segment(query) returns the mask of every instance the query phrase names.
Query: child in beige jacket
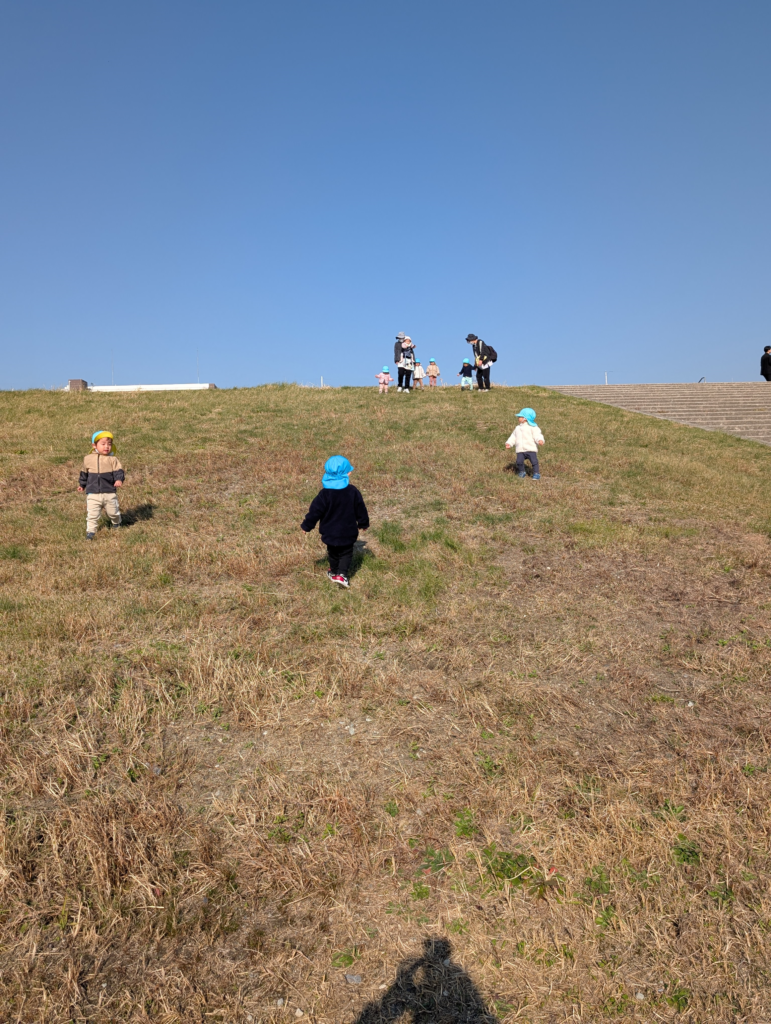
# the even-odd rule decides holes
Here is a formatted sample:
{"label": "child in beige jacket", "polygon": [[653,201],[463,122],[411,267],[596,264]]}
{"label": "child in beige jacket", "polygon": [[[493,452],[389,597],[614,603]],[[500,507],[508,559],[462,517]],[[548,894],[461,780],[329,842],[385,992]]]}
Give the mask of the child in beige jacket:
{"label": "child in beige jacket", "polygon": [[514,446],[516,454],[516,469],[518,477],[522,478],[526,477],[525,464],[525,458],[530,461],[532,469],[532,479],[537,480],[541,479],[537,448],[545,443],[542,432],[536,423],[536,413],[532,408],[526,407],[517,414],[518,424],[504,446],[508,449]]}
{"label": "child in beige jacket", "polygon": [[113,444],[114,437],[110,431],[102,430],[94,433],[92,437],[92,452],[85,457],[79,478],[78,492],[86,492],[87,511],[86,540],[94,540],[99,520],[103,511],[107,513],[113,527],[120,527],[122,520],[116,491],[123,485],[125,474],[120,462],[116,456]]}

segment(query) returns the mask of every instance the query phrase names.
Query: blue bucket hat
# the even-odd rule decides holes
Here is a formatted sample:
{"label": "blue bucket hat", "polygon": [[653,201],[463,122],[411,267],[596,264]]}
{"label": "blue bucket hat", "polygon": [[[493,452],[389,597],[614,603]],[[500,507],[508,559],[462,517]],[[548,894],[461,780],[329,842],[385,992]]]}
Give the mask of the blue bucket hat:
{"label": "blue bucket hat", "polygon": [[322,484],[323,488],[336,490],[343,489],[349,485],[348,475],[352,472],[354,467],[351,464],[345,457],[338,455],[329,458],[324,466],[325,472],[322,479]]}
{"label": "blue bucket hat", "polygon": [[389,372],[389,368],[386,364],[386,366],[383,366],[382,371],[385,372]]}
{"label": "blue bucket hat", "polygon": [[536,426],[536,414],[535,410],[529,407],[525,407],[517,413],[517,417],[523,417],[532,426]]}

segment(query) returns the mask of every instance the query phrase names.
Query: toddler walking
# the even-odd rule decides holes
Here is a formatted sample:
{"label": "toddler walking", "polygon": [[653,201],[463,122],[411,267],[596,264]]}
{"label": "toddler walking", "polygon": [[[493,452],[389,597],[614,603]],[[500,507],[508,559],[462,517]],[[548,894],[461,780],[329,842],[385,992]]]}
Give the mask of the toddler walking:
{"label": "toddler walking", "polygon": [[437,386],[437,379],[440,374],[440,369],[433,358],[428,361],[427,374],[429,381],[429,388]]}
{"label": "toddler walking", "polygon": [[536,423],[536,413],[531,407],[525,407],[517,414],[518,424],[505,444],[506,449],[515,446],[517,475],[521,478],[526,477],[525,466],[525,460],[529,459],[532,469],[533,480],[541,479],[537,451],[537,447],[545,443],[542,432]]}
{"label": "toddler walking", "polygon": [[368,530],[369,518],[366,506],[359,490],[348,482],[354,468],[346,458],[338,455],[332,457],[325,462],[322,489],[314,499],[301,525],[301,529],[306,533],[311,532],[318,521],[321,538],[327,547],[329,562],[328,578],[335,583],[348,588],[354,546],[359,530]]}
{"label": "toddler walking", "polygon": [[87,510],[86,539],[90,541],[94,539],[102,512],[106,512],[110,519],[113,527],[121,526],[121,515],[116,491],[123,485],[125,474],[113,447],[113,434],[103,429],[92,434],[92,452],[84,458],[79,478],[78,492],[86,494]]}
{"label": "toddler walking", "polygon": [[389,383],[393,382],[394,378],[390,374],[388,365],[382,367],[382,372],[375,375],[379,382],[379,393],[388,393],[389,387]]}
{"label": "toddler walking", "polygon": [[421,390],[423,389],[423,379],[426,375],[426,372],[419,360],[415,360],[414,377],[414,385]]}
{"label": "toddler walking", "polygon": [[468,359],[464,359],[461,371],[456,375],[461,377],[460,385],[462,391],[465,390],[473,391],[472,368],[470,361]]}

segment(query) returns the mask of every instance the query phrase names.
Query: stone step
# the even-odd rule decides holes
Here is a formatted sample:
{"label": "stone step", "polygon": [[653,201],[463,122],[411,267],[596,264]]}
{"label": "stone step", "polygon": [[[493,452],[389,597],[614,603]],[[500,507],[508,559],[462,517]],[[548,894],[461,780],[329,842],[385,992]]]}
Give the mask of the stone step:
{"label": "stone step", "polygon": [[575,398],[597,402],[634,412],[709,430],[716,430],[771,445],[771,385],[762,382],[722,382],[694,384],[592,385],[572,385],[554,386],[549,389]]}

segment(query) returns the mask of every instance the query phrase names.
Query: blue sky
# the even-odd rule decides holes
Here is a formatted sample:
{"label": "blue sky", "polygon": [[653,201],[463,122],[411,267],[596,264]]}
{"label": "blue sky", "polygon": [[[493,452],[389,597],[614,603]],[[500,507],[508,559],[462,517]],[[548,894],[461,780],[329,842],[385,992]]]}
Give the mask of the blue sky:
{"label": "blue sky", "polygon": [[0,12],[0,388],[50,387],[80,376],[96,383],[117,383],[189,382],[199,378],[227,387],[281,380],[367,385],[390,358],[396,331],[411,333],[423,361],[433,356],[453,382],[471,330],[497,347],[493,381],[555,383],[610,382],[756,379],[762,345],[771,343],[771,72],[768,58],[771,6],[767,1],[613,0],[342,2],[137,2],[126,4],[2,0]]}

